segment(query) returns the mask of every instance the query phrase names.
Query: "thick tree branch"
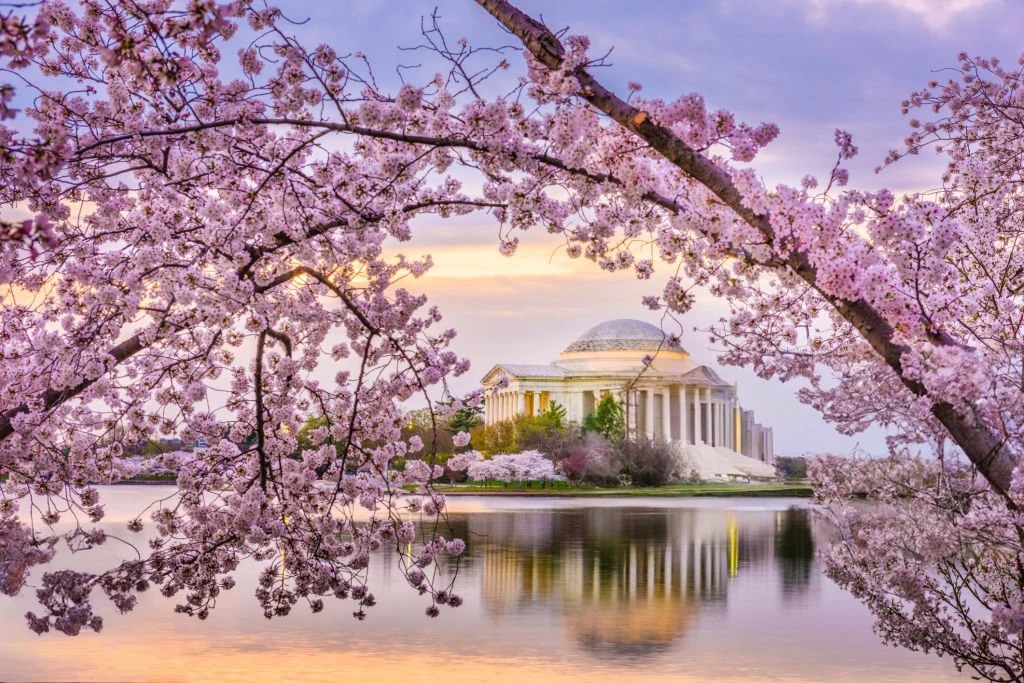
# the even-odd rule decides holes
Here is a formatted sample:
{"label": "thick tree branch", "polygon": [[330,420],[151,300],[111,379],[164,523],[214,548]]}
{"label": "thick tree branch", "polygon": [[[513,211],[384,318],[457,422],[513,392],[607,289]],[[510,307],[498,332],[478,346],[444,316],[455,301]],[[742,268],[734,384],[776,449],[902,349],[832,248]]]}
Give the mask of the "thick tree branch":
{"label": "thick tree branch", "polygon": [[[72,387],[60,390],[50,389],[44,393],[38,406],[33,406],[28,403],[24,403],[11,409],[0,415],[0,442],[14,433],[13,420],[19,415],[29,413],[34,409],[41,410],[48,410],[63,403],[77,396],[94,384],[98,378],[84,380]],[[148,344],[144,341],[142,336],[137,334],[111,348],[107,353],[118,364],[146,348]]]}
{"label": "thick tree branch", "polygon": [[[725,170],[687,144],[670,129],[653,120],[650,115],[625,101],[606,88],[583,67],[573,72],[580,85],[579,96],[624,128],[632,132],[668,161],[705,186],[746,223],[757,230],[769,244],[774,243],[775,235],[769,215],[756,213],[744,204],[744,197]],[[894,329],[878,311],[863,299],[843,300],[822,291],[817,282],[817,271],[805,252],[795,251],[788,256],[785,266],[813,287],[849,322],[854,326],[910,391],[919,396],[928,396],[926,387],[903,373],[902,357],[909,349],[894,340]],[[931,411],[997,492],[1007,494],[1016,462],[1003,440],[996,432],[971,415],[965,415],[946,401],[933,401]],[[556,35],[545,26],[504,0],[476,0],[479,4],[522,41],[533,56],[550,69],[561,68],[566,52]],[[961,346],[946,333],[936,333],[930,341],[940,346]]]}

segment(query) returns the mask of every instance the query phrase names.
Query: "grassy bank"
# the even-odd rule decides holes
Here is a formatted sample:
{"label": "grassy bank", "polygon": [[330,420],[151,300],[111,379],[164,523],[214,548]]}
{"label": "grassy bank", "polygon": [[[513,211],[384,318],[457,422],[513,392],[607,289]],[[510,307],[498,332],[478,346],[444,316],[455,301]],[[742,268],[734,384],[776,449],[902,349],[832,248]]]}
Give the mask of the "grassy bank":
{"label": "grassy bank", "polygon": [[[435,483],[435,489],[448,495],[541,496],[604,497],[811,497],[812,489],[808,484],[798,483],[739,484],[727,483],[676,484],[659,487],[618,487],[604,488],[575,486],[564,482],[533,482],[532,486],[525,482],[514,482],[507,485],[494,482],[487,485],[475,484],[442,485]],[[175,484],[176,474],[149,474],[118,482],[122,484]]]}
{"label": "grassy bank", "polygon": [[437,490],[449,495],[519,495],[552,496],[613,497],[809,497],[813,492],[808,484],[732,484],[726,483],[680,484],[657,487],[627,487],[601,488],[568,486],[563,483],[560,487],[542,487],[538,484],[531,486],[513,484],[508,486],[496,485],[486,486],[472,485],[436,486]]}
{"label": "grassy bank", "polygon": [[176,483],[177,477],[177,473],[152,473],[148,474],[140,474],[128,479],[117,482],[115,483],[126,484],[154,483],[165,484],[172,484]]}

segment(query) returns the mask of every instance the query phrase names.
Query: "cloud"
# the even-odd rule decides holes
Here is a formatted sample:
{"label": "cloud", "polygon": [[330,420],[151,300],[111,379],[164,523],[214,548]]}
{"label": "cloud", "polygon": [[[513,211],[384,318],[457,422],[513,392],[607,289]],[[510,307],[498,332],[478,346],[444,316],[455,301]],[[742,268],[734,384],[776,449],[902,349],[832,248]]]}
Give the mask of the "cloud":
{"label": "cloud", "polygon": [[916,15],[933,31],[944,31],[957,16],[966,12],[973,12],[993,3],[994,0],[807,0],[801,3],[810,19],[817,21],[824,20],[832,9],[842,6],[854,5],[858,7],[882,8]]}

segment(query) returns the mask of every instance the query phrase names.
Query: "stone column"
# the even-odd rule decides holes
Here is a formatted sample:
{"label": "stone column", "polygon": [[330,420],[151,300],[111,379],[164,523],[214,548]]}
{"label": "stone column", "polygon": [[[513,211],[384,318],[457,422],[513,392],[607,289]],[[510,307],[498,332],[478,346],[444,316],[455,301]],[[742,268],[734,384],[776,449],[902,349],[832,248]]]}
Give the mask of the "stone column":
{"label": "stone column", "polygon": [[688,436],[687,394],[686,385],[679,385],[678,392],[679,396],[680,416],[680,425],[679,430],[680,438],[680,442],[685,445],[688,443]]}
{"label": "stone column", "polygon": [[732,400],[730,397],[723,405],[723,429],[725,430],[726,440],[726,444],[729,448],[734,449],[733,435],[734,433],[732,415],[733,417]]}
{"label": "stone column", "polygon": [[730,406],[729,414],[732,449],[738,452],[738,436],[736,422],[737,406],[737,402],[734,396]]}
{"label": "stone column", "polygon": [[645,413],[645,433],[648,438],[653,439],[654,437],[654,391],[650,387],[646,390]]}
{"label": "stone column", "polygon": [[704,391],[704,399],[705,413],[702,422],[702,428],[703,438],[702,443],[713,445],[712,440],[713,439],[711,431],[712,422],[711,417],[711,389],[709,385]]}
{"label": "stone column", "polygon": [[516,410],[514,417],[526,414],[526,396],[525,391],[515,391]]}
{"label": "stone column", "polygon": [[732,448],[731,429],[731,422],[730,417],[731,413],[729,400],[722,403],[722,420],[723,438],[726,446]]}
{"label": "stone column", "polygon": [[698,386],[694,388],[694,401],[693,405],[694,415],[694,440],[695,444],[702,444],[706,443],[706,434],[704,430],[704,423],[702,415],[702,409],[703,401],[701,388]]}
{"label": "stone column", "polygon": [[690,408],[693,412],[694,419],[693,436],[693,444],[699,444],[703,443],[702,438],[701,415],[700,410],[701,405],[700,392],[700,388],[696,385],[693,389],[693,400]]}
{"label": "stone column", "polygon": [[733,449],[742,454],[742,420],[741,409],[737,400],[734,410],[735,445]]}
{"label": "stone column", "polygon": [[670,387],[666,387],[662,393],[662,406],[663,410],[662,421],[662,427],[663,437],[666,442],[672,442],[671,413],[671,391]]}
{"label": "stone column", "polygon": [[720,403],[721,412],[721,421],[722,443],[726,447],[730,446],[728,435],[729,431],[728,426],[729,422],[727,418],[728,412],[728,405],[726,401]]}
{"label": "stone column", "polygon": [[717,414],[718,403],[713,394],[713,390],[709,387],[708,391],[709,395],[709,404],[711,408],[710,413],[712,417],[710,424],[711,440],[712,445],[717,447],[721,445],[718,433],[719,422]]}
{"label": "stone column", "polygon": [[710,396],[711,391],[709,387],[708,391],[709,395],[708,401],[709,413],[709,445],[716,446],[718,445],[716,428],[717,426],[717,422],[715,414],[716,407],[716,403]]}
{"label": "stone column", "polygon": [[725,433],[723,416],[724,414],[724,404],[721,400],[716,403],[716,417],[717,445],[720,446],[726,446],[724,437]]}
{"label": "stone column", "polygon": [[700,423],[700,442],[711,445],[711,434],[708,428],[708,398],[707,387],[698,390],[699,401],[697,404],[697,419]]}
{"label": "stone column", "polygon": [[733,409],[732,406],[732,402],[730,399],[724,406],[723,424],[726,431],[726,436],[729,447],[734,449]]}
{"label": "stone column", "polygon": [[732,402],[728,401],[723,408],[723,426],[726,432],[726,438],[730,448],[734,448],[734,444],[733,415]]}
{"label": "stone column", "polygon": [[715,413],[716,404],[710,397],[710,389],[709,387],[708,392],[707,407],[708,405],[708,425],[709,437],[708,441],[709,445],[716,446],[717,444],[716,424]]}
{"label": "stone column", "polygon": [[711,404],[712,408],[712,422],[711,426],[712,434],[712,445],[717,446],[721,446],[720,433],[719,434],[720,427],[719,404],[718,400],[712,400]]}
{"label": "stone column", "polygon": [[716,400],[712,400],[712,413],[713,417],[712,428],[712,433],[713,445],[717,447],[722,445],[720,431],[721,427],[720,412],[720,402]]}

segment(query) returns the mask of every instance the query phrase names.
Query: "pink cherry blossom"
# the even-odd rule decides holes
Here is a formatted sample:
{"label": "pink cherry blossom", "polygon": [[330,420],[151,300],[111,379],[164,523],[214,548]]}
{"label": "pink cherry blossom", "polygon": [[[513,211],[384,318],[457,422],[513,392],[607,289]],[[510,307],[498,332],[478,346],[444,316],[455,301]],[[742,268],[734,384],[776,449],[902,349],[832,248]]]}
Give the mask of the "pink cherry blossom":
{"label": "pink cherry blossom", "polygon": [[[839,130],[829,178],[767,188],[752,164],[780,132],[772,122],[746,123],[697,94],[621,99],[590,71],[589,38],[554,34],[501,0],[477,0],[527,45],[520,85],[504,97],[476,97],[474,87],[510,62],[501,52],[461,91],[443,74],[419,74],[393,94],[379,88],[364,54],[301,44],[272,8],[247,2],[171,4],[158,0],[79,5],[48,0],[2,20],[0,54],[38,90],[0,90],[0,122],[16,115],[19,126],[0,125],[2,203],[33,216],[0,226],[0,281],[9,285],[0,314],[0,464],[11,475],[0,491],[0,588],[15,594],[60,541],[84,548],[105,540],[91,526],[104,512],[92,483],[117,481],[138,470],[124,455],[125,444],[171,434],[209,447],[166,458],[179,473],[176,493],[130,525],[156,533],[140,558],[91,574],[60,570],[43,575],[30,628],[74,634],[103,626],[90,597],[97,590],[126,612],[140,586],[155,585],[186,614],[205,618],[243,560],[267,563],[255,596],[266,616],[284,616],[301,601],[317,612],[326,597],[354,601],[357,619],[375,604],[367,569],[387,547],[432,616],[459,603],[435,558],[449,547],[406,523],[444,523],[444,501],[429,485],[443,470],[428,458],[392,466],[420,444],[402,442],[403,401],[447,402],[447,379],[468,371],[438,310],[400,285],[404,276],[422,277],[432,262],[385,256],[385,245],[409,241],[422,217],[458,217],[474,212],[495,223],[499,252],[513,255],[526,229],[557,233],[570,255],[646,278],[668,263],[673,275],[645,303],[675,317],[691,309],[698,286],[728,301],[728,313],[711,332],[727,363],[749,365],[765,378],[804,381],[798,395],[849,434],[876,423],[892,427],[891,458],[881,463],[832,463],[818,470],[819,499],[843,533],[828,572],[875,610],[882,635],[901,645],[942,652],[983,675],[1021,668],[1019,580],[1024,327],[1022,310],[1020,70],[962,55],[956,77],[912,94],[903,107],[917,114],[904,147],[886,162],[934,148],[948,163],[940,192],[929,196],[858,190],[842,164],[856,153],[852,135]],[[453,457],[473,478],[510,480],[558,477],[542,453]],[[986,609],[948,609],[959,590],[985,597]],[[866,513],[847,499],[861,493],[882,505]],[[250,49],[222,50],[239,33]],[[65,92],[68,81],[88,84],[82,92]],[[48,501],[45,514],[25,501]],[[72,532],[54,525],[78,518]]]}

